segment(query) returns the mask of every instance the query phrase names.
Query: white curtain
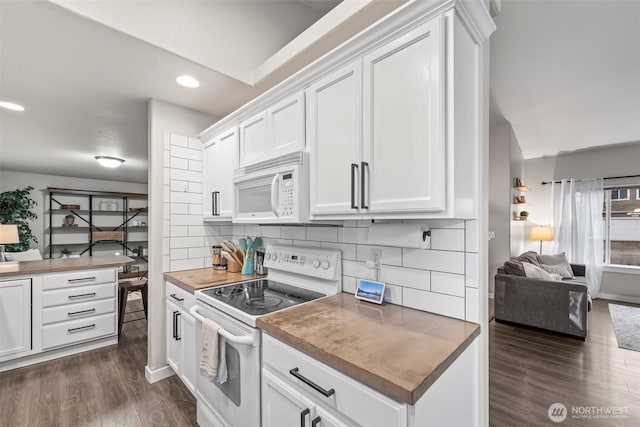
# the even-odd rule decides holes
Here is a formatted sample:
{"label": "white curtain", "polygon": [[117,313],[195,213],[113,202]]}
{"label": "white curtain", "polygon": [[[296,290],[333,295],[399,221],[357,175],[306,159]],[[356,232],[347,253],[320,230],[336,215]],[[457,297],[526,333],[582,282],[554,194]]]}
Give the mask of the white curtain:
{"label": "white curtain", "polygon": [[604,188],[602,179],[591,179],[589,180],[563,180],[552,185],[552,198],[554,210],[554,246],[556,252],[566,252],[569,262],[586,264],[586,276],[592,297],[597,298],[599,295],[602,272],[604,244],[603,218]]}

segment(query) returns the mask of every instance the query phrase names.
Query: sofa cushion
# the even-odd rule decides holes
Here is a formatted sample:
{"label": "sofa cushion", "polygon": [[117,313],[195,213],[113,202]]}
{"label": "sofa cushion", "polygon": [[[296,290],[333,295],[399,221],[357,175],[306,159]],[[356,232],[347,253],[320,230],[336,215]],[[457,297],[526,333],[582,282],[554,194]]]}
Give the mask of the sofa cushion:
{"label": "sofa cushion", "polygon": [[567,259],[565,251],[559,254],[551,255],[538,255],[537,258],[540,266],[545,269],[545,271],[556,274],[560,274],[564,278],[574,278],[574,273]]}
{"label": "sofa cushion", "polygon": [[522,254],[517,257],[505,262],[504,267],[505,273],[518,276],[526,276],[523,267],[523,262],[529,263],[535,266],[539,266],[540,265],[537,259],[537,253],[533,251],[529,251]]}
{"label": "sofa cushion", "polygon": [[549,273],[544,270],[540,267],[527,262],[523,262],[522,264],[526,277],[531,278],[536,278],[546,280],[552,280],[557,281],[562,280],[561,276]]}
{"label": "sofa cushion", "polygon": [[41,260],[43,259],[39,250],[37,249],[31,249],[21,252],[5,252],[4,257],[6,261],[22,261]]}

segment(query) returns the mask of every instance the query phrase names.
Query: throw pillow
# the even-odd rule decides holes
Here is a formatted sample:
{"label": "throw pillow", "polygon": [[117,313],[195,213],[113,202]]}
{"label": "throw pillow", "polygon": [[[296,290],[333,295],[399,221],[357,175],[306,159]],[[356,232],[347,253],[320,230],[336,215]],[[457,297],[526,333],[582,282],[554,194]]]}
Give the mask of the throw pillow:
{"label": "throw pillow", "polygon": [[539,263],[537,259],[537,253],[533,251],[528,251],[510,260],[505,262],[504,267],[505,273],[507,274],[525,277],[526,276],[525,272],[523,268],[523,263],[529,263],[536,266],[539,266]]}
{"label": "throw pillow", "polygon": [[42,257],[38,249],[31,249],[21,252],[5,252],[4,255],[6,261],[25,261],[38,260],[42,260]]}
{"label": "throw pillow", "polygon": [[527,262],[523,262],[522,264],[525,272],[526,277],[533,278],[537,278],[545,280],[551,280],[558,281],[562,279],[561,276],[553,274],[548,273],[541,268],[537,266]]}
{"label": "throw pillow", "polygon": [[556,274],[560,274],[564,278],[573,278],[574,274],[572,269],[567,259],[565,251],[559,254],[551,255],[538,255],[537,259],[538,259],[540,267],[545,266],[545,271]]}

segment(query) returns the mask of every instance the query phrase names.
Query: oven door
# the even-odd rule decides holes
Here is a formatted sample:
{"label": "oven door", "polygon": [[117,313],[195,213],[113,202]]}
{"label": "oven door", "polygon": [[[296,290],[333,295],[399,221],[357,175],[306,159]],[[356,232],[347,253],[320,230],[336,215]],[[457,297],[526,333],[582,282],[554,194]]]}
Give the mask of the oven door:
{"label": "oven door", "polygon": [[[198,419],[199,424],[203,426],[216,425],[245,426],[260,426],[260,330],[250,327],[215,309],[199,301],[190,311],[198,321],[196,323],[196,348],[198,372],[197,377]],[[225,353],[228,372],[228,380],[222,384],[210,380],[199,374],[200,350],[202,346],[202,316],[217,322],[225,332],[219,332],[226,337]],[[207,413],[206,420],[201,420],[201,413]],[[222,418],[223,420],[215,420],[215,418]],[[211,422],[212,417],[215,422]]]}

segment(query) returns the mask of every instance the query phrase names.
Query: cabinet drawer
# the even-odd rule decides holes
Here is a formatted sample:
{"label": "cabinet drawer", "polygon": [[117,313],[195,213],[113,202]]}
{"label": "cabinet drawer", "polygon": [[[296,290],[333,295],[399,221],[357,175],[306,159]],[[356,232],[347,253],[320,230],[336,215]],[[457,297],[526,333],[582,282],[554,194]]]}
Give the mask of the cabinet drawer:
{"label": "cabinet drawer", "polygon": [[81,319],[104,314],[115,313],[116,309],[116,298],[111,298],[109,299],[105,299],[75,304],[71,304],[55,307],[46,308],[42,310],[42,323],[43,325],[65,321]]}
{"label": "cabinet drawer", "polygon": [[116,313],[109,314],[50,325],[42,326],[42,349],[44,350],[99,338],[116,334]]}
{"label": "cabinet drawer", "polygon": [[43,292],[42,301],[43,307],[48,307],[66,304],[73,304],[83,302],[115,297],[116,293],[116,283],[109,283],[107,284],[97,285],[89,287],[85,287],[85,286],[66,289],[59,289]]}
{"label": "cabinet drawer", "polygon": [[174,284],[167,281],[166,284],[165,292],[167,300],[172,302],[180,308],[188,311],[196,302],[194,295],[187,291]]}
{"label": "cabinet drawer", "polygon": [[115,269],[102,269],[100,270],[86,270],[62,273],[58,274],[48,274],[43,276],[42,281],[42,289],[45,290],[82,286],[106,283],[112,283],[116,282],[116,276]]}
{"label": "cabinet drawer", "polygon": [[[294,384],[302,391],[324,405],[332,407],[342,414],[361,425],[400,426],[407,424],[407,413],[405,404],[398,402],[355,380],[272,337],[263,333],[263,363],[272,368],[288,381]],[[333,389],[333,393],[327,397],[289,372],[297,367],[297,374],[312,382],[326,391]]]}

